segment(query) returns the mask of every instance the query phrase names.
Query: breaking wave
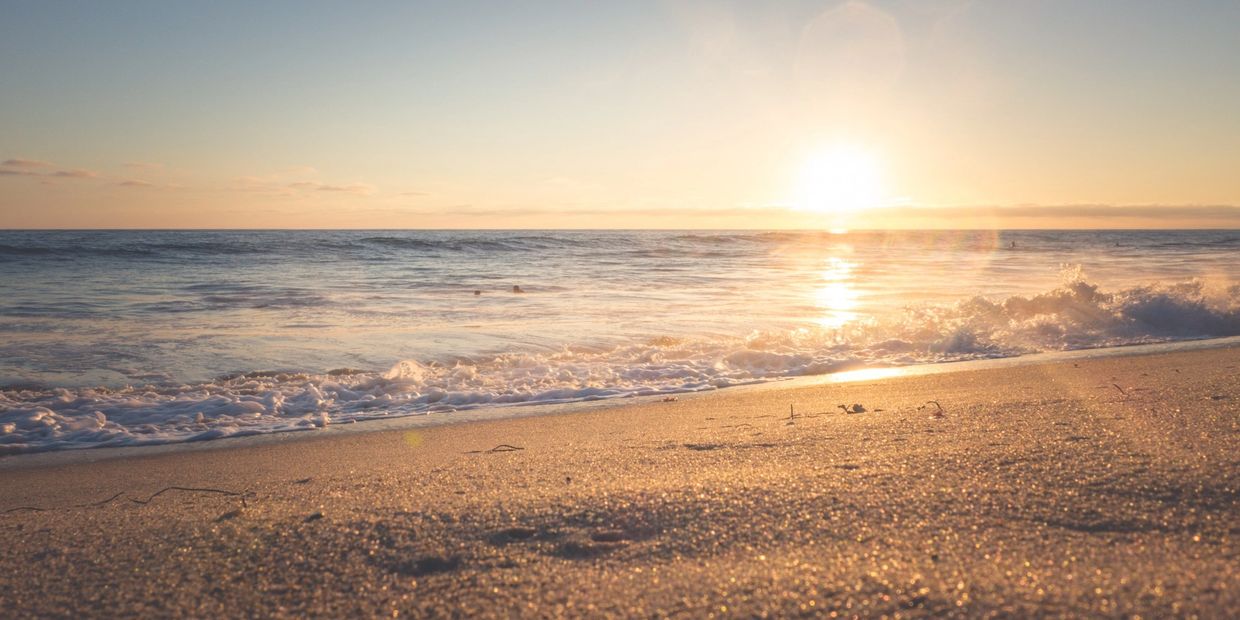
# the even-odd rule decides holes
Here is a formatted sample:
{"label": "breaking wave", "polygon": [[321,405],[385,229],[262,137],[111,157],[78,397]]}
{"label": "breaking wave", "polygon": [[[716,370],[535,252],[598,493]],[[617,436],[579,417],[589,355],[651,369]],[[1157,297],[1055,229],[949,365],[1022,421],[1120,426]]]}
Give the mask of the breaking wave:
{"label": "breaking wave", "polygon": [[1240,285],[1211,286],[1199,280],[1104,291],[1077,273],[1052,290],[1000,299],[976,297],[951,304],[913,306],[891,316],[859,322],[845,328],[762,331],[736,338],[660,337],[608,347],[565,346],[554,350],[477,356],[452,361],[406,360],[382,370],[338,370],[320,373],[259,371],[242,373],[192,385],[151,385],[116,388],[13,388],[0,391],[0,453],[193,441],[233,436],[321,428],[329,424],[489,407],[554,403],[710,390],[729,386],[867,367],[905,365],[1015,356],[1031,353],[1240,335]]}

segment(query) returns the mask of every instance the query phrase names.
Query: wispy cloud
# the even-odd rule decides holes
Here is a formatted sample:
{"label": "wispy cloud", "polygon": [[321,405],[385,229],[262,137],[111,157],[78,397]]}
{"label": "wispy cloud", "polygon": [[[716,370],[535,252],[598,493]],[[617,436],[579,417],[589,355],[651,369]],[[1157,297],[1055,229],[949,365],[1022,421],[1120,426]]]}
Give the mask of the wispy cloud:
{"label": "wispy cloud", "polygon": [[1240,206],[1230,205],[1160,205],[1154,204],[1134,205],[1079,204],[1049,205],[1024,204],[1007,206],[944,206],[900,207],[875,211],[876,214],[928,215],[948,218],[974,216],[980,214],[989,214],[1002,217],[1013,217],[1037,219],[1089,218],[1114,219],[1147,219],[1166,220],[1189,219],[1240,219]]}
{"label": "wispy cloud", "polygon": [[116,186],[130,188],[156,188],[171,187],[139,179],[127,179],[117,182]]}
{"label": "wispy cloud", "polygon": [[376,191],[375,187],[368,184],[358,183],[339,185],[307,181],[289,183],[288,187],[293,189],[323,192],[331,192],[346,193],[360,195],[368,195],[372,194]]}
{"label": "wispy cloud", "polygon": [[[929,227],[984,228],[1022,227],[1036,228],[1087,227],[1110,228],[1143,227],[1240,228],[1240,206],[1228,205],[1049,205],[967,206],[944,206],[892,207],[861,212],[851,224],[858,228],[914,228]],[[474,220],[491,225],[519,225],[527,221],[553,217],[569,226],[584,222],[658,227],[664,225],[682,226],[704,223],[710,226],[752,226],[757,221],[774,228],[816,228],[822,224],[814,214],[775,205],[758,207],[736,206],[713,209],[681,207],[574,208],[564,209],[516,206],[498,207],[461,204],[441,207],[384,209],[386,214],[410,217],[450,217],[455,221]]]}
{"label": "wispy cloud", "polygon": [[69,169],[67,170],[59,170],[44,174],[47,176],[59,178],[80,179],[99,178],[99,173],[94,171],[81,169]]}
{"label": "wispy cloud", "polygon": [[326,193],[348,194],[358,196],[367,196],[377,193],[377,187],[366,183],[329,183],[318,180],[297,178],[302,175],[318,173],[311,167],[297,167],[273,175],[261,176],[244,176],[234,179],[231,189],[237,191],[287,197],[321,192]]}
{"label": "wispy cloud", "polygon": [[0,163],[3,166],[13,168],[29,169],[48,168],[54,167],[52,163],[44,161],[18,158],[11,158]]}
{"label": "wispy cloud", "polygon": [[99,173],[95,171],[82,169],[65,169],[51,170],[57,166],[47,161],[18,158],[11,158],[0,162],[0,176],[30,176],[57,179],[90,179],[100,177]]}
{"label": "wispy cloud", "polygon": [[135,190],[142,190],[146,189],[155,190],[180,190],[185,188],[184,186],[175,184],[153,182],[141,179],[125,179],[115,183],[116,186]]}

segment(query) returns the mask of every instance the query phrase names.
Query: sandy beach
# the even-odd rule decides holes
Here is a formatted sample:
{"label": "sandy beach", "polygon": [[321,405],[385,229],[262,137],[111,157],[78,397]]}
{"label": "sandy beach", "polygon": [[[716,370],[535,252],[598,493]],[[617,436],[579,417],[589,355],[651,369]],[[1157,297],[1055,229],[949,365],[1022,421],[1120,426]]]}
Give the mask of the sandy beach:
{"label": "sandy beach", "polygon": [[0,608],[7,617],[60,616],[447,616],[918,617],[922,616],[1233,617],[1240,611],[1240,568],[1236,541],[1240,520],[1240,347],[814,385],[728,390],[702,396],[581,412],[406,430],[295,433],[264,443],[216,442],[207,448],[114,458],[95,450],[87,463],[23,466],[21,457],[8,457],[0,481],[0,525],[7,541],[0,557]]}
{"label": "sandy beach", "polygon": [[832,0],[585,2],[275,2],[7,2],[0,24],[0,611],[0,618],[1007,618],[1240,619],[1240,106],[1240,2],[1016,2]]}

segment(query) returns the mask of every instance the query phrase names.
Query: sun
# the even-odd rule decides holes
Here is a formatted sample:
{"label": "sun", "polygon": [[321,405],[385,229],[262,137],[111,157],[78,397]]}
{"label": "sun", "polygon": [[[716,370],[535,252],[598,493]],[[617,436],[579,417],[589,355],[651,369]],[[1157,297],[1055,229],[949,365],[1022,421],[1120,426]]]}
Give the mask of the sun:
{"label": "sun", "polygon": [[849,145],[837,145],[817,152],[806,159],[797,177],[794,207],[798,210],[830,215],[842,216],[881,206],[884,198],[881,170],[877,157],[866,149]]}

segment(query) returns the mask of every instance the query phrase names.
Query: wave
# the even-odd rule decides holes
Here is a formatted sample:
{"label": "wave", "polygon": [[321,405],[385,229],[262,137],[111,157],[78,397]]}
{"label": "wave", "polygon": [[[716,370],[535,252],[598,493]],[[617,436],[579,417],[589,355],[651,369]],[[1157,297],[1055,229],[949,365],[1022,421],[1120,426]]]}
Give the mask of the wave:
{"label": "wave", "polygon": [[505,234],[501,236],[374,236],[360,239],[360,243],[398,250],[416,250],[438,252],[473,252],[477,253],[504,252],[522,252],[584,247],[588,244],[584,239],[575,238],[571,235],[521,235]]}
{"label": "wave", "polygon": [[914,305],[897,314],[836,329],[805,328],[758,332],[735,338],[659,337],[612,346],[566,346],[551,350],[504,353],[449,361],[404,360],[385,370],[341,369],[318,373],[249,371],[194,385],[148,385],[119,388],[42,389],[30,387],[0,390],[0,452],[26,452],[91,447],[194,441],[241,435],[321,428],[329,424],[489,407],[568,402],[709,390],[735,385],[868,367],[917,364],[1014,356],[1030,353],[1240,335],[1240,285],[1213,286],[1200,280],[1132,287],[1108,293],[1071,271],[1062,285],[1042,293],[997,299],[977,297],[946,305]]}
{"label": "wave", "polygon": [[264,256],[272,259],[392,261],[415,255],[465,254],[476,255],[590,250],[593,255],[601,248],[612,254],[630,252],[633,256],[659,258],[678,255],[701,257],[740,255],[786,247],[806,250],[839,243],[881,248],[970,250],[988,253],[998,247],[1008,247],[1007,235],[1020,239],[1017,248],[1030,251],[1081,248],[1141,247],[1153,249],[1216,252],[1240,245],[1240,239],[1233,232],[1201,234],[1171,233],[1152,235],[1080,231],[1069,232],[927,231],[856,231],[840,234],[818,231],[682,231],[662,233],[602,232],[432,232],[390,233],[337,231],[179,232],[145,232],[125,231],[111,233],[49,232],[38,233],[14,232],[0,234],[0,257],[34,260],[46,259],[65,260],[96,257],[139,260],[193,260]]}
{"label": "wave", "polygon": [[334,260],[342,257],[377,258],[373,252],[409,251],[433,253],[493,253],[549,251],[587,246],[587,240],[567,235],[518,235],[472,236],[450,235],[369,236],[360,238],[348,235],[296,236],[267,239],[260,233],[246,238],[235,238],[220,234],[203,234],[193,238],[178,238],[170,232],[153,239],[117,237],[113,239],[93,237],[88,241],[74,237],[65,238],[58,243],[48,243],[46,239],[27,243],[0,243],[0,257],[23,258],[62,258],[105,257],[141,259],[148,258],[191,258],[269,255],[294,257],[300,259],[330,258]]}
{"label": "wave", "polygon": [[68,246],[0,244],[0,256],[4,256],[17,258],[24,257],[63,257],[92,256],[115,257],[139,257],[155,255],[155,251],[150,249],[138,247],[110,247]]}
{"label": "wave", "polygon": [[129,258],[137,259],[178,255],[199,256],[223,256],[263,254],[278,252],[279,248],[267,247],[247,242],[216,242],[152,243],[134,242],[112,245],[97,245],[69,241],[63,244],[52,245],[42,244],[17,245],[13,244],[0,244],[0,256],[18,257],[51,257],[68,259],[98,257]]}
{"label": "wave", "polygon": [[624,233],[594,233],[516,234],[509,232],[492,234],[428,233],[365,235],[343,232],[292,234],[282,236],[264,232],[242,235],[220,232],[202,233],[152,233],[147,236],[136,233],[99,233],[88,236],[46,234],[36,237],[9,236],[8,242],[0,243],[0,257],[60,258],[65,259],[97,257],[142,259],[181,258],[191,259],[267,255],[300,259],[322,259],[359,258],[378,261],[394,253],[413,252],[421,254],[460,253],[471,254],[544,252],[613,246],[619,250],[631,250],[639,255],[661,256],[689,252],[699,256],[703,252],[720,255],[746,251],[745,246],[801,242],[812,244],[832,237],[829,233],[804,232],[710,233],[669,234],[662,238]]}
{"label": "wave", "polygon": [[1213,248],[1227,246],[1240,245],[1240,237],[1224,237],[1216,239],[1192,240],[1181,240],[1154,244],[1153,247],[1166,248],[1184,247],[1187,248]]}

